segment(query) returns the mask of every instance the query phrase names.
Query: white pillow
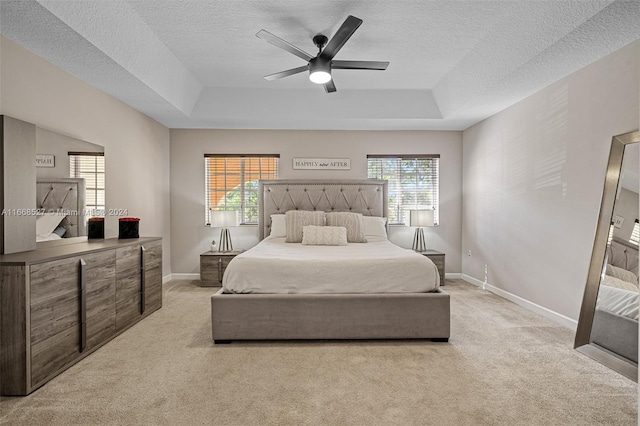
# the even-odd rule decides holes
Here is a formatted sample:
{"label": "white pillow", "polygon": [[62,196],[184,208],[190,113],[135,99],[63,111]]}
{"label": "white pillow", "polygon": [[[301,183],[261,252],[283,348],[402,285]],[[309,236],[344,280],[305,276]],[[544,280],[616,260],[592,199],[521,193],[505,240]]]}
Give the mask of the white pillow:
{"label": "white pillow", "polygon": [[286,237],[286,216],[283,214],[275,214],[271,216],[271,227],[269,237]]}
{"label": "white pillow", "polygon": [[57,228],[60,223],[66,216],[62,214],[55,212],[49,212],[51,213],[46,213],[37,216],[36,221],[36,235],[40,237],[46,238]]}
{"label": "white pillow", "polygon": [[324,226],[325,214],[323,211],[310,211],[290,210],[285,213],[286,227],[286,243],[298,243],[302,242],[303,232],[303,227],[309,225]]}
{"label": "white pillow", "polygon": [[308,225],[303,227],[303,233],[302,244],[307,245],[343,246],[347,246],[347,230],[345,227],[323,226],[318,226]]}
{"label": "white pillow", "polygon": [[387,238],[387,234],[386,225],[387,218],[382,217],[370,216],[363,216],[364,226],[366,236],[375,236],[380,237]]}

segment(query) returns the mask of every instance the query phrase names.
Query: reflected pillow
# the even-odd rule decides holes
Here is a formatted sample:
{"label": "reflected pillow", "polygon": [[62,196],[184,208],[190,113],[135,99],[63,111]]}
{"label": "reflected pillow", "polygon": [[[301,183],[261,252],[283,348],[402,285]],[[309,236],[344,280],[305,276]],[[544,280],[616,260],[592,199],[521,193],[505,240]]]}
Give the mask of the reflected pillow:
{"label": "reflected pillow", "polygon": [[56,212],[52,212],[50,213],[46,213],[37,216],[36,221],[36,235],[42,237],[48,237],[57,228],[60,222],[67,216]]}
{"label": "reflected pillow", "polygon": [[321,226],[303,226],[303,235],[302,244],[307,245],[343,246],[347,246],[347,231],[345,227]]}
{"label": "reflected pillow", "polygon": [[62,226],[58,226],[53,232],[53,233],[58,235],[61,239],[64,236],[67,230],[67,229]]}
{"label": "reflected pillow", "polygon": [[611,264],[607,264],[605,271],[606,275],[631,283],[638,286],[638,278],[633,272],[625,270],[625,269],[617,267]]}

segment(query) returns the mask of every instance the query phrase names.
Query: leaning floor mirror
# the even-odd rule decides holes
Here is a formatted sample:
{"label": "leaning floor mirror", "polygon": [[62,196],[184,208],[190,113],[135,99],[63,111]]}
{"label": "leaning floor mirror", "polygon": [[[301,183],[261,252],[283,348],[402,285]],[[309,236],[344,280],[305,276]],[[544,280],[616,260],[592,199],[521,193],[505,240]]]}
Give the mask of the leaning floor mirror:
{"label": "leaning floor mirror", "polygon": [[638,131],[615,136],[612,140],[601,205],[587,281],[575,339],[575,349],[637,382],[638,378],[638,313],[639,309],[638,268],[639,257],[638,246],[640,237],[639,206],[640,133]]}

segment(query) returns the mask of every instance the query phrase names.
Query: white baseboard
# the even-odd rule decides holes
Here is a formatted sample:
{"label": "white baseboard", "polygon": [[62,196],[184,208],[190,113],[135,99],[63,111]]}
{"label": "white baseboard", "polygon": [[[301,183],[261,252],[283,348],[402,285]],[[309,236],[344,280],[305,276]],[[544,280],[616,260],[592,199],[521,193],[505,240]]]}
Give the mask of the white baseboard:
{"label": "white baseboard", "polygon": [[[173,273],[168,276],[170,281],[171,280],[200,280],[200,274],[198,273]],[[163,284],[165,282],[164,278],[163,280]]]}
{"label": "white baseboard", "polygon": [[162,284],[166,284],[168,282],[172,279],[172,274],[168,274],[168,275],[163,276],[162,280]]}
{"label": "white baseboard", "polygon": [[445,273],[445,279],[463,279],[461,273]]}
{"label": "white baseboard", "polygon": [[[485,289],[505,299],[517,304],[550,320],[555,323],[575,331],[577,328],[577,321],[549,309],[532,302],[506,291],[491,285],[487,284]],[[482,287],[483,282],[475,278],[465,274],[461,274],[463,280],[478,287]]]}

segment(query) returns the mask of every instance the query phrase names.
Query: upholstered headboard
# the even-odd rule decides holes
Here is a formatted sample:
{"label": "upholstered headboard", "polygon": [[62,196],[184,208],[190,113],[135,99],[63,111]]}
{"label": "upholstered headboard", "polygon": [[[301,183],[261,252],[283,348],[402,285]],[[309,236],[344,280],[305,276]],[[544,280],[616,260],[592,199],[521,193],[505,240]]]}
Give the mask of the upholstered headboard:
{"label": "upholstered headboard", "polygon": [[86,236],[85,209],[86,201],[85,180],[81,178],[38,178],[36,186],[36,208],[46,211],[64,211],[67,215],[60,225],[67,229],[64,238],[68,238],[82,236]]}
{"label": "upholstered headboard", "polygon": [[350,211],[369,216],[387,217],[388,201],[388,185],[386,180],[364,179],[360,180],[259,180],[259,239],[261,240],[270,234],[271,214],[283,214],[289,210],[315,210],[328,212]]}
{"label": "upholstered headboard", "polygon": [[639,270],[639,251],[628,242],[620,241],[615,236],[607,248],[607,262],[613,265],[632,272],[638,276]]}

